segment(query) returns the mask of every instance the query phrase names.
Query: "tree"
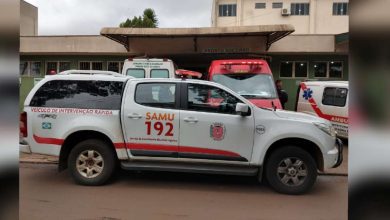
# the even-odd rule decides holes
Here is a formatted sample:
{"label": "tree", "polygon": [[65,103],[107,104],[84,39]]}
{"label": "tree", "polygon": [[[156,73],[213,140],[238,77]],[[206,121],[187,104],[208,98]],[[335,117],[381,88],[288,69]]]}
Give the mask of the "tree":
{"label": "tree", "polygon": [[158,24],[158,20],[156,15],[153,9],[149,8],[148,8],[144,10],[142,17],[140,16],[134,16],[133,19],[130,20],[128,17],[125,22],[121,22],[119,26],[120,27],[142,28],[157,28]]}

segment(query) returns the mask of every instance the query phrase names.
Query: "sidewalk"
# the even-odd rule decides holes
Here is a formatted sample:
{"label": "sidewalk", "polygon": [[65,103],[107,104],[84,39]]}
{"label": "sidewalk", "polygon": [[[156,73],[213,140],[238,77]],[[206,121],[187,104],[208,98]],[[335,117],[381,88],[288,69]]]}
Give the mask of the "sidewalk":
{"label": "sidewalk", "polygon": [[[22,153],[21,151],[20,155],[20,159],[19,159],[21,163],[38,163],[57,164],[58,162],[58,157],[45,155],[37,154],[32,154]],[[348,175],[348,146],[344,146],[344,150],[343,152],[344,158],[343,162],[339,167],[332,169],[325,170],[325,172],[320,172],[320,175],[341,175],[343,176]]]}
{"label": "sidewalk", "polygon": [[58,162],[58,157],[54,156],[43,155],[39,154],[31,154],[20,152],[19,161],[21,163],[42,163],[53,164],[57,164]]}

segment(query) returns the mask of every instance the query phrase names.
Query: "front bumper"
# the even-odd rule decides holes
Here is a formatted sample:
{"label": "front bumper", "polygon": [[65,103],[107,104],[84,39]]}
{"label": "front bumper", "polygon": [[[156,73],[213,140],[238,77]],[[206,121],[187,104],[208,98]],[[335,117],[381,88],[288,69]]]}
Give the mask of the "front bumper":
{"label": "front bumper", "polygon": [[336,167],[340,166],[343,160],[343,144],[341,140],[342,139],[337,138],[336,141],[336,146],[338,150],[338,155],[336,163],[334,164],[332,168],[336,168]]}

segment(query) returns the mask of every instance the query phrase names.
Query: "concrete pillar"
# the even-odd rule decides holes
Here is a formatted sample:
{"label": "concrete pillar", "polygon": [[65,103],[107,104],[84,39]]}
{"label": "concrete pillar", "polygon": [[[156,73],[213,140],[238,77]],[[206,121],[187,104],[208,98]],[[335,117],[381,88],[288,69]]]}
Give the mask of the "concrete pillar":
{"label": "concrete pillar", "polygon": [[242,0],[237,0],[236,2],[237,6],[236,11],[236,24],[237,26],[241,26],[242,24],[243,9]]}
{"label": "concrete pillar", "polygon": [[310,7],[309,16],[309,34],[315,34],[316,32],[316,23],[317,9],[316,11],[317,4],[317,0],[310,0],[309,2],[310,4],[309,9]]}

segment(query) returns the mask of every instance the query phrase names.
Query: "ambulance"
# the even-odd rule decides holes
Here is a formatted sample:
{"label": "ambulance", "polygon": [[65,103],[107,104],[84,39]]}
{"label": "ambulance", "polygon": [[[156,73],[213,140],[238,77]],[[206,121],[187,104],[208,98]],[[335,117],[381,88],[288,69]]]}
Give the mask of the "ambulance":
{"label": "ambulance", "polygon": [[176,65],[173,61],[169,59],[153,58],[130,58],[126,60],[125,59],[122,71],[122,75],[130,76],[136,78],[194,78],[198,79],[202,77],[202,74],[198,72],[187,70],[182,69],[178,69]]}
{"label": "ambulance", "polygon": [[258,107],[283,109],[282,108],[280,101],[278,97],[272,73],[267,61],[262,59],[233,59],[229,60],[215,60],[210,64],[207,80],[219,83],[231,89],[247,99]]}
{"label": "ambulance", "polygon": [[328,120],[331,122],[337,132],[337,136],[347,139],[348,137],[348,112],[349,90],[348,81],[308,81],[300,83],[298,90],[298,94],[296,108],[296,112],[302,112],[317,116]]}

